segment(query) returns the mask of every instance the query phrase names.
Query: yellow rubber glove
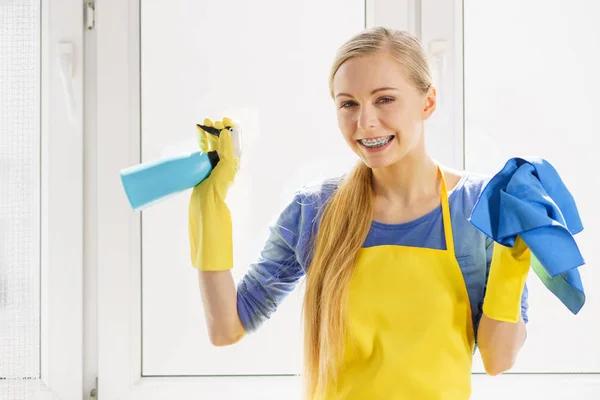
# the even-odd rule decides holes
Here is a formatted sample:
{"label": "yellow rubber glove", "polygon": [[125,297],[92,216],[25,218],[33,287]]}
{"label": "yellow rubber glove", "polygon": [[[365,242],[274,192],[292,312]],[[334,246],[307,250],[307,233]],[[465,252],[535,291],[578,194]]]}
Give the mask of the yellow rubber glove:
{"label": "yellow rubber glove", "polygon": [[530,263],[531,251],[518,235],[513,247],[507,247],[495,242],[494,245],[493,253],[483,306],[483,313],[490,318],[495,320],[515,323],[519,320],[521,313],[521,298],[530,268]]}
{"label": "yellow rubber glove", "polygon": [[[221,132],[217,135],[207,132],[198,125],[199,141],[200,148],[202,152],[217,151],[219,160],[209,176],[194,188],[191,195],[188,212],[190,251],[192,265],[199,270],[208,271],[221,271],[231,269],[233,264],[232,225],[230,210],[225,202],[226,195],[233,182],[239,166],[240,152],[239,147],[241,131],[228,117],[214,123],[206,118],[203,125],[216,128]],[[236,148],[238,154],[234,154],[234,143]]]}

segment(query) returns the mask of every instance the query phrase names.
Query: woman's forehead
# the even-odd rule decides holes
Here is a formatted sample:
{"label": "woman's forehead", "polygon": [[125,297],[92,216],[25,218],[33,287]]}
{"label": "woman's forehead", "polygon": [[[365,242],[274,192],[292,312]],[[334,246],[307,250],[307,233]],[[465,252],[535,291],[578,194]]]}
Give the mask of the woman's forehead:
{"label": "woman's forehead", "polygon": [[374,90],[385,87],[398,89],[405,88],[408,84],[404,71],[400,63],[389,56],[371,55],[372,56],[359,57],[348,60],[338,69],[333,82],[334,94],[352,92],[369,93]]}

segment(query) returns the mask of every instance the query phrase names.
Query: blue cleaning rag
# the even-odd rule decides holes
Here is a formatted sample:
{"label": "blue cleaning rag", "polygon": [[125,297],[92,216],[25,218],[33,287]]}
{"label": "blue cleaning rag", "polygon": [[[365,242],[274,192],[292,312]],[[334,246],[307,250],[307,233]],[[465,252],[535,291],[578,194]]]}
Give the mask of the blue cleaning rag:
{"label": "blue cleaning rag", "polygon": [[518,234],[531,251],[531,266],[543,283],[573,314],[577,314],[585,302],[585,295],[580,275],[577,269],[585,263],[573,236],[584,229],[574,200],[554,167],[546,160],[535,157],[529,158],[511,158],[500,172],[493,176],[482,192],[470,216],[470,222],[478,229],[495,241],[505,246],[512,247]]}

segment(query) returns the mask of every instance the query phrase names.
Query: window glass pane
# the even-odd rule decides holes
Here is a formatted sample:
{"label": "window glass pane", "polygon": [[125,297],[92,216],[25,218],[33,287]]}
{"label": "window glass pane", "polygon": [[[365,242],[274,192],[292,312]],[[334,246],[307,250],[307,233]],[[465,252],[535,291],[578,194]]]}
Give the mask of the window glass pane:
{"label": "window glass pane", "polygon": [[[597,116],[600,105],[600,27],[597,23],[600,13],[600,3],[592,1],[549,0],[527,1],[512,0],[487,2],[468,0],[464,2],[465,157],[467,169],[490,174],[498,172],[509,158],[517,156],[541,156],[552,163],[576,200],[585,230],[575,236],[587,264],[580,269],[587,297],[585,307],[575,316],[543,285],[533,270],[529,276],[529,312],[528,337],[512,372],[564,372],[583,373],[600,371],[600,326],[597,321],[600,314],[600,304],[595,298],[600,289],[599,256],[597,250],[600,233],[596,188],[599,121]],[[477,370],[484,371],[480,358],[476,356]],[[576,338],[567,346],[560,345],[566,338]]]}
{"label": "window glass pane", "polygon": [[[231,0],[201,1],[141,2],[141,53],[142,161],[157,159],[166,152],[197,148],[195,125],[205,116],[217,119],[227,115],[244,123],[242,167],[228,196],[234,227],[234,275],[237,282],[257,256],[267,240],[268,226],[301,186],[323,177],[331,177],[348,171],[356,158],[345,143],[337,126],[335,105],[329,95],[328,80],[329,68],[338,46],[364,27],[364,0],[347,0],[282,2],[277,0],[250,2]],[[294,374],[301,372],[302,347],[300,297],[303,286],[299,285],[277,312],[259,331],[233,346],[216,348],[210,344],[206,331],[196,272],[190,265],[187,223],[189,191],[154,206],[142,213],[143,374],[150,375]]]}

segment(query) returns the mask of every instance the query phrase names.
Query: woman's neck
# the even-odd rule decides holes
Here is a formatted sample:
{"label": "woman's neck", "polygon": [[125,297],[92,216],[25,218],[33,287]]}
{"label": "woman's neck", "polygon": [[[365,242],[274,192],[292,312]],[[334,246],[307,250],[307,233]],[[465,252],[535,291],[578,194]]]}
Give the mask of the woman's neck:
{"label": "woman's neck", "polygon": [[375,197],[386,203],[391,204],[404,208],[439,195],[438,166],[434,159],[425,154],[411,155],[409,154],[396,164],[383,168],[373,169],[373,191]]}

